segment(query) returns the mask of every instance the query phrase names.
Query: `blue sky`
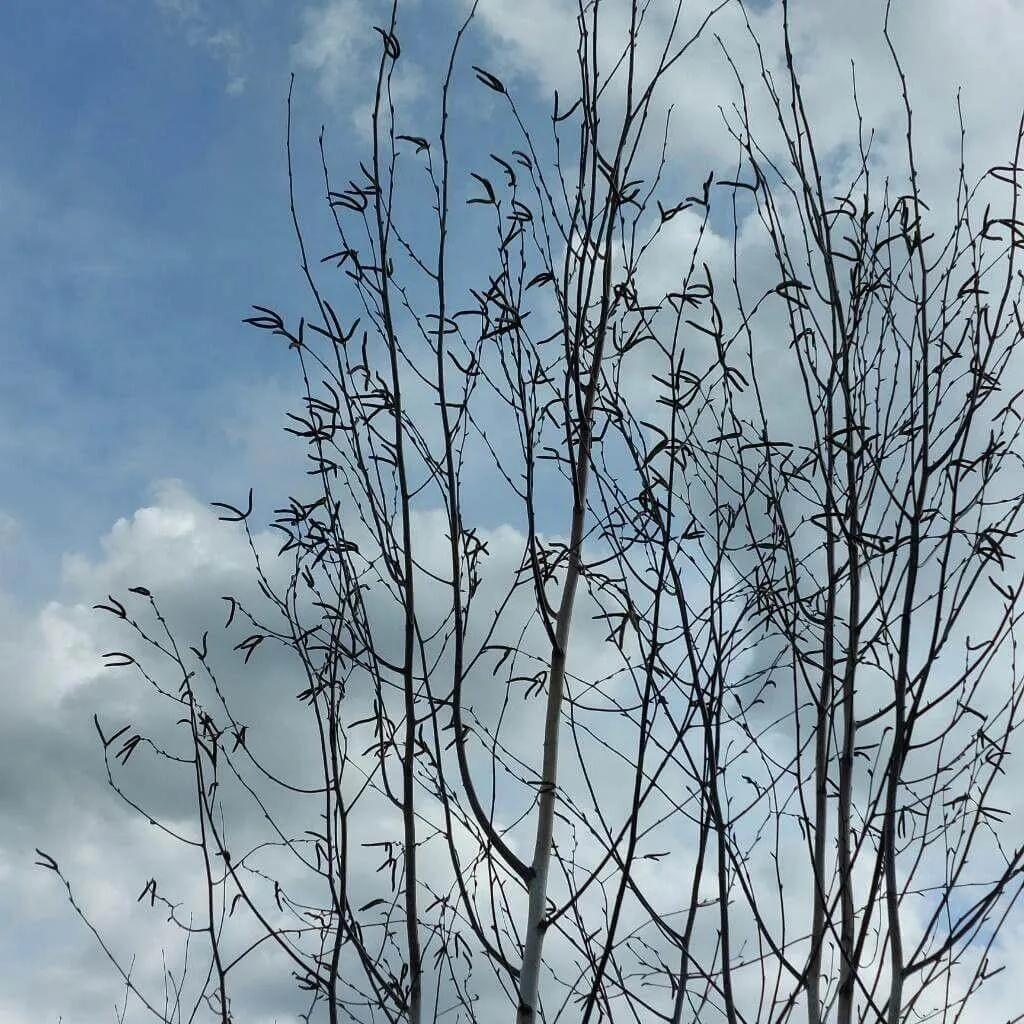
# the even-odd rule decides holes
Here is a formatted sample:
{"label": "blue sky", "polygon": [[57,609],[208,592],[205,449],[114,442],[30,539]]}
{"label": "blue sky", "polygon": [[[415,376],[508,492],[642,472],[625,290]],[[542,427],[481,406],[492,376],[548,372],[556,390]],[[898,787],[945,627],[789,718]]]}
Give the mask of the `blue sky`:
{"label": "blue sky", "polygon": [[[14,5],[13,26],[0,37],[1,130],[7,142],[0,174],[0,239],[3,379],[0,383],[0,511],[19,540],[4,554],[11,576],[25,581],[38,599],[56,580],[59,551],[88,549],[111,521],[144,498],[155,479],[177,477],[209,499],[251,483],[267,450],[250,435],[284,412],[275,384],[289,379],[293,366],[273,344],[240,323],[255,302],[298,314],[307,308],[288,208],[285,166],[285,103],[291,71],[297,72],[294,117],[300,212],[314,243],[328,244],[316,139],[321,124],[340,173],[365,143],[367,78],[375,57],[373,35],[364,25],[384,18],[387,5],[370,3],[315,6],[159,0],[140,4]],[[434,32],[444,46],[423,48],[430,73],[438,72],[455,17],[425,18],[431,5],[410,4],[402,19],[406,33]],[[415,88],[424,90],[423,116],[437,117],[424,72],[415,72]],[[469,106],[471,132],[479,119],[476,96]]]}
{"label": "blue sky", "polygon": [[[236,455],[226,434],[232,415],[225,407],[238,387],[264,379],[274,368],[239,323],[249,304],[293,278],[294,246],[289,245],[283,170],[283,114],[290,55],[274,38],[297,30],[296,18],[240,26],[226,7],[215,18],[179,14],[172,5],[68,4],[14,4],[0,41],[4,102],[0,120],[5,155],[0,175],[3,335],[1,506],[21,524],[16,576],[54,583],[54,555],[64,544],[89,546],[112,515],[139,500],[155,476],[179,476],[205,489]],[[207,456],[217,450],[213,475]]]}
{"label": "blue sky", "polygon": [[[255,590],[247,547],[216,521],[207,502],[240,499],[251,484],[266,510],[280,503],[299,471],[280,430],[296,393],[294,366],[282,344],[241,325],[254,303],[279,307],[293,319],[309,310],[289,215],[285,166],[285,101],[291,72],[296,72],[294,148],[298,169],[300,212],[317,254],[328,251],[315,134],[326,123],[333,166],[346,180],[365,146],[366,73],[376,56],[368,25],[383,18],[378,0],[155,0],[40,3],[8,0],[0,34],[0,680],[8,712],[0,727],[0,1022],[89,1024],[106,1019],[120,989],[48,876],[32,866],[34,846],[43,846],[76,872],[97,921],[122,934],[127,945],[152,943],[154,923],[138,919],[131,886],[147,857],[187,887],[187,873],[104,790],[91,713],[151,715],[129,680],[102,671],[100,655],[124,640],[90,609],[103,595],[142,582],[164,593],[186,632],[222,621],[221,593]],[[973,175],[1007,158],[1024,90],[1024,6],[1009,0],[973,0],[969,18],[956,0],[907,0],[893,19],[914,99],[925,183],[951,183],[957,157],[956,88],[963,87]],[[880,3],[806,0],[793,5],[808,98],[830,166],[841,173],[850,142],[849,64],[855,58],[867,120],[878,127],[882,165],[901,145],[900,109],[879,31]],[[527,118],[547,117],[551,90],[571,88],[573,68],[564,47],[567,3],[550,0],[483,0],[454,103],[457,152],[485,159],[488,139],[511,137],[490,97],[471,81],[470,63],[490,66],[513,88]],[[733,97],[731,74],[711,41],[671,85],[678,115],[669,173],[698,187],[710,167],[729,168],[732,152],[717,107]],[[403,6],[407,58],[398,88],[412,124],[435,122],[438,74],[464,0],[416,0]],[[510,572],[523,521],[482,486],[477,507],[499,565]],[[251,1021],[287,1020],[288,978],[252,992]],[[680,216],[652,272],[652,289],[669,281],[693,228]],[[463,210],[455,228],[466,255],[452,268],[456,277],[474,274],[474,223]],[[1012,988],[996,987],[976,1022],[1019,1011]],[[177,805],[157,777],[148,777],[149,794],[171,815]],[[765,31],[777,22],[778,4],[749,4]],[[738,18],[730,8],[720,30],[742,52]],[[706,243],[713,259],[727,255],[730,239],[712,234]],[[751,231],[744,239],[755,274],[764,254]],[[271,701],[274,665],[253,670]],[[476,186],[465,175],[454,184],[459,200]],[[584,637],[598,651],[597,627],[583,625]],[[141,969],[160,974],[149,947]],[[438,530],[424,509],[423,530]]]}

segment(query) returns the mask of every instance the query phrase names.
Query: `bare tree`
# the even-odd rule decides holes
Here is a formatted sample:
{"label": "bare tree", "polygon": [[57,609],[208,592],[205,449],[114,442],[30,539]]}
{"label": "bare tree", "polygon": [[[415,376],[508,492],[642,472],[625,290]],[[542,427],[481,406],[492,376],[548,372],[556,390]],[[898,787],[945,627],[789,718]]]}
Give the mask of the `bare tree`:
{"label": "bare tree", "polygon": [[[1020,893],[1024,849],[1009,850],[997,797],[1024,696],[1015,643],[1022,579],[1012,567],[1022,508],[1019,392],[1008,394],[1021,337],[1018,197],[1023,120],[1012,160],[979,183],[1003,192],[981,215],[963,163],[949,214],[932,215],[917,171],[910,90],[886,23],[882,28],[904,94],[906,181],[879,176],[862,123],[855,173],[839,193],[816,148],[782,3],[785,74],[760,57],[760,82],[735,71],[740,102],[724,116],[737,145],[737,167],[681,184],[667,155],[673,137],[667,86],[725,2],[692,20],[682,4],[590,2],[577,7],[578,94],[555,99],[548,135],[528,124],[509,89],[488,69],[472,67],[482,95],[506,113],[516,141],[465,170],[455,161],[450,98],[476,5],[454,38],[433,133],[404,124],[391,85],[402,55],[396,3],[381,36],[370,152],[346,187],[335,183],[321,135],[322,171],[338,247],[320,260],[338,269],[325,285],[300,227],[288,135],[291,212],[314,312],[296,323],[263,306],[247,322],[284,339],[298,360],[305,395],[288,429],[307,446],[312,487],[276,513],[288,578],[280,584],[249,530],[253,507],[219,506],[250,538],[267,613],[226,598],[246,664],[275,642],[290,655],[315,741],[316,778],[285,776],[272,723],[242,722],[207,641],[185,649],[145,588],[148,621],[113,596],[102,607],[125,621],[151,658],[169,660],[179,684],[168,688],[130,652],[111,659],[135,666],[181,717],[185,746],[169,751],[127,727],[109,736],[97,719],[111,785],[140,811],[110,762],[147,748],[190,776],[199,831],[178,836],[203,869],[208,898],[195,923],[151,881],[144,893],[210,949],[191,1004],[182,967],[161,1007],[119,966],[125,984],[160,1020],[231,1019],[232,976],[257,948],[274,947],[310,997],[305,1019],[437,1020],[454,1008],[466,1019],[569,1020],[780,1022],[806,1011],[809,1024],[960,1018],[968,999],[993,972],[994,941]],[[519,532],[516,562],[500,564],[491,531],[472,518],[485,491]],[[739,231],[756,223],[775,263],[766,288],[746,268]],[[705,256],[713,211],[732,220],[732,264]],[[674,220],[696,239],[675,268],[653,263]],[[768,98],[776,124],[754,124],[749,91]],[[257,838],[241,810],[241,794],[269,831]],[[429,245],[422,240],[426,208],[435,212]]]}

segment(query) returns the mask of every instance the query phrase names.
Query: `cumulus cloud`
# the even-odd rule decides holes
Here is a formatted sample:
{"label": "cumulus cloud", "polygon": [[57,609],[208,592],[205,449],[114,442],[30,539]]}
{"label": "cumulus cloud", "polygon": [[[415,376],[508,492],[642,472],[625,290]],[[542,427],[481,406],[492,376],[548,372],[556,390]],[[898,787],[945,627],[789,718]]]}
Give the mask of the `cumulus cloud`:
{"label": "cumulus cloud", "polygon": [[[104,668],[104,653],[130,646],[130,636],[91,606],[146,580],[169,596],[170,610],[187,610],[185,629],[220,619],[219,594],[239,581],[238,571],[251,568],[251,551],[176,481],[157,486],[153,502],[115,525],[103,541],[99,559],[71,556],[64,561],[63,595],[30,614],[5,597],[0,646],[4,653],[5,713],[0,719],[0,816],[2,820],[0,901],[9,936],[19,935],[19,947],[4,961],[12,1012],[3,1019],[19,1021],[22,1007],[32,1007],[32,1020],[54,1020],[72,1010],[79,1021],[107,1020],[120,988],[88,933],[73,917],[55,877],[33,865],[37,845],[52,853],[75,885],[76,896],[119,955],[137,953],[138,977],[159,980],[161,940],[170,952],[177,949],[181,934],[164,927],[159,912],[145,913],[134,901],[152,871],[162,875],[168,886],[194,905],[201,876],[146,820],[125,808],[106,787],[93,714],[112,732],[126,721],[164,733],[168,730],[142,681],[127,672]],[[181,795],[158,765],[143,764],[140,787],[156,813],[180,822],[188,812]],[[44,947],[32,939],[49,935]]]}
{"label": "cumulus cloud", "polygon": [[[63,593],[33,614],[17,613],[3,618],[5,667],[15,681],[0,728],[0,905],[14,931],[32,935],[58,929],[62,940],[44,956],[29,956],[30,943],[13,959],[22,966],[11,991],[15,1006],[32,1006],[37,1019],[67,1011],[66,993],[74,992],[76,1019],[86,1024],[106,1018],[121,989],[85,927],[75,920],[53,875],[33,865],[35,846],[56,858],[84,909],[125,963],[137,952],[134,977],[150,991],[159,991],[165,949],[170,967],[180,970],[181,937],[159,909],[135,900],[155,876],[159,894],[197,913],[204,903],[201,861],[148,822],[148,816],[190,839],[197,835],[188,773],[141,748],[115,777],[144,813],[125,807],[106,786],[93,714],[107,737],[125,725],[182,757],[180,708],[172,698],[181,676],[175,661],[135,638],[124,623],[91,607],[113,595],[160,637],[145,598],[128,590],[142,585],[154,594],[182,652],[210,630],[210,659],[238,720],[248,724],[251,751],[298,785],[314,785],[318,774],[315,736],[308,708],[294,697],[304,684],[300,668],[286,651],[264,650],[246,667],[231,646],[242,633],[222,634],[225,593],[259,607],[252,552],[240,529],[221,522],[178,481],[157,484],[151,502],[113,524],[95,556],[71,555],[64,559]],[[511,702],[485,662],[467,681],[467,718],[485,736],[499,732],[506,755],[529,778],[537,764],[543,702],[513,692]],[[589,769],[605,818],[615,829],[630,816],[629,734],[595,722],[595,732],[580,737],[582,757],[606,758],[609,742],[623,757],[620,767],[594,762]],[[400,838],[402,823],[386,799],[371,792],[353,822],[359,833],[349,864],[354,889],[369,900],[380,889],[379,850],[361,848],[363,837]],[[481,637],[521,562],[525,538],[515,527],[503,525],[477,534],[489,548],[474,632]],[[572,688],[587,704],[601,699],[582,682],[611,676],[622,664],[586,600],[580,602]],[[294,1013],[296,994],[284,963],[261,955],[254,958],[234,1009],[252,1020],[259,1012]],[[438,893],[454,885],[438,801],[424,794],[421,805],[424,834],[423,879]],[[477,745],[472,761],[485,803],[496,800],[498,824],[506,825],[531,806],[532,788],[499,774],[492,794],[486,750]],[[225,827],[236,850],[273,838],[245,793],[224,781]],[[531,597],[527,588],[506,609],[502,637],[536,653],[517,670],[531,675],[544,660],[546,644],[536,622],[530,623]],[[423,571],[443,572],[447,550],[441,513],[426,510],[414,517]],[[288,835],[316,827],[316,804],[263,786],[266,803]],[[286,886],[316,902],[324,897],[289,857],[270,854],[261,864]],[[366,727],[352,728],[348,786],[375,774],[372,737]],[[382,645],[396,647],[401,627],[394,602],[371,592],[368,606]],[[486,893],[490,877],[475,856],[476,842],[455,819],[456,841],[467,878]],[[573,846],[578,871],[602,857],[601,837],[577,826]],[[132,651],[166,693],[162,696],[131,668],[103,668],[108,651]],[[270,578],[280,581],[287,564],[273,560],[278,541],[267,532],[256,532],[253,543]],[[584,812],[587,800],[581,765],[569,745],[562,778]],[[345,713],[354,722],[370,713],[372,694],[352,682]],[[525,858],[532,842],[528,823],[510,833],[509,841]],[[626,677],[603,688],[610,699],[629,700],[632,683]],[[551,938],[550,961],[568,969],[572,951]],[[260,932],[250,923],[236,926],[233,942],[252,941]],[[600,915],[603,896],[595,888],[580,906]],[[523,896],[510,888],[512,919],[522,919]],[[435,667],[435,688],[442,693],[449,665],[446,659]],[[655,870],[648,881],[654,893],[674,890]],[[485,981],[480,991],[498,1010],[503,997]],[[422,589],[425,633],[435,605]],[[643,846],[670,839],[663,828]],[[444,619],[444,605],[437,603],[437,623]]]}
{"label": "cumulus cloud", "polygon": [[[147,814],[188,838],[196,836],[188,777],[141,747],[119,779],[145,812],[142,816],[123,805],[106,786],[93,714],[108,737],[123,725],[156,740],[163,749],[186,754],[174,721],[182,712],[129,668],[110,669],[103,666],[106,651],[133,651],[154,680],[173,696],[178,680],[174,663],[136,638],[122,622],[91,607],[114,595],[159,636],[145,599],[128,591],[142,585],[152,592],[182,651],[211,631],[211,657],[236,715],[249,726],[250,748],[275,770],[302,785],[316,784],[316,747],[308,708],[294,697],[303,684],[300,668],[283,653],[263,652],[246,668],[218,631],[224,620],[223,594],[234,594],[254,608],[260,605],[252,552],[241,531],[223,523],[176,480],[156,485],[152,502],[113,524],[93,558],[75,554],[64,559],[63,593],[33,614],[4,615],[1,643],[11,684],[0,729],[0,866],[0,904],[13,932],[59,929],[63,940],[45,956],[18,955],[12,1006],[31,1006],[37,1020],[69,1010],[66,993],[74,992],[76,1021],[104,1020],[121,989],[88,932],[73,916],[53,875],[33,865],[35,846],[54,856],[74,886],[77,900],[126,964],[136,951],[135,978],[152,990],[159,990],[164,948],[173,967],[182,936],[157,911],[135,901],[151,876],[159,878],[159,892],[188,908],[202,908],[203,883],[200,861],[147,822]],[[385,798],[371,796],[358,815],[360,833],[349,866],[361,894],[378,889],[379,851],[361,848],[362,836],[401,837],[401,823]],[[274,1006],[282,1014],[295,1005],[295,990],[284,965],[258,956],[235,1010],[252,1019]],[[224,806],[233,846],[258,843],[263,824],[246,795],[226,784]],[[523,536],[511,528],[481,533],[492,552],[492,581],[498,593],[521,560]],[[533,762],[540,707],[520,702],[503,713],[512,753]],[[316,827],[316,807],[290,796],[282,801],[271,788],[263,796],[287,833]],[[443,567],[443,525],[436,512],[418,514],[417,529],[424,566]],[[474,721],[493,724],[501,702],[501,688],[482,676],[468,694]],[[286,565],[273,559],[280,540],[257,531],[254,545],[270,578],[280,584]],[[265,864],[292,891],[311,893],[303,873],[284,856]],[[451,886],[442,845],[436,840],[424,848],[424,864],[438,886]],[[351,752],[348,778],[355,787],[375,773],[372,741],[368,753]],[[383,645],[400,627],[388,602],[371,601]],[[353,686],[347,708],[353,721],[369,713],[371,695]],[[439,806],[428,798],[423,803],[424,824],[442,825]],[[236,933],[239,942],[259,934],[248,927]],[[464,837],[460,842],[468,868],[472,852]],[[353,749],[363,743],[360,733],[352,732]]]}
{"label": "cumulus cloud", "polygon": [[[949,182],[958,154],[957,90],[963,90],[969,171],[976,177],[1010,153],[1024,89],[1024,69],[1013,53],[1024,15],[1019,6],[994,0],[978,5],[969,18],[956,0],[913,0],[892,6],[890,32],[909,82],[920,168],[926,187]],[[853,66],[866,131],[876,131],[874,150],[880,171],[903,167],[905,125],[898,76],[882,34],[885,0],[850,5],[839,0],[790,4],[794,55],[819,153],[840,181],[851,171],[857,114],[853,101]],[[665,77],[654,123],[659,124],[670,103],[674,110],[668,153],[693,170],[694,180],[701,180],[709,167],[728,167],[737,150],[723,122],[723,113],[735,120],[734,104],[741,102],[735,74],[722,55],[728,52],[748,90],[747,99],[760,142],[772,156],[785,156],[782,141],[773,127],[774,116],[760,83],[757,55],[747,28],[748,19],[760,43],[767,68],[779,83],[784,60],[780,3],[746,3],[728,3],[713,15],[704,34]],[[477,18],[491,49],[493,68],[517,80],[546,106],[557,88],[566,108],[576,96],[576,55],[565,43],[576,38],[576,4],[563,0],[482,0]],[[640,64],[641,76],[652,71],[677,4],[672,0],[648,5]],[[627,3],[602,4],[602,65],[607,75],[620,53],[625,36]],[[689,39],[718,3],[685,3],[676,39],[677,48]]]}

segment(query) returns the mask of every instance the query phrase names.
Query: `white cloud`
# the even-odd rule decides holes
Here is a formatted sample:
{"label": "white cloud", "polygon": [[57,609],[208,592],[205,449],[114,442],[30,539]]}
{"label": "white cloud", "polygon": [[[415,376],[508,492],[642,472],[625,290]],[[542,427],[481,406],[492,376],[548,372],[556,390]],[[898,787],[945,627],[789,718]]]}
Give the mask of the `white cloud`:
{"label": "white cloud", "polygon": [[188,44],[204,50],[225,66],[229,77],[225,90],[230,96],[240,96],[244,91],[247,79],[244,69],[246,44],[239,26],[223,24],[220,19],[222,7],[211,11],[211,4],[206,0],[156,0],[157,6],[164,13],[177,19],[184,30]]}
{"label": "white cloud", "polygon": [[102,542],[104,560],[97,564],[77,554],[65,558],[64,573],[67,583],[80,592],[95,591],[98,586],[111,586],[121,589],[138,585],[179,589],[203,575],[246,573],[251,566],[251,555],[242,537],[219,522],[215,511],[192,496],[179,480],[166,480],[154,485],[154,502],[137,510],[132,517],[119,519]]}
{"label": "white cloud", "polygon": [[[968,137],[969,170],[976,176],[1009,156],[1024,91],[1024,66],[1018,58],[1017,43],[1024,31],[1024,7],[1000,0],[977,3],[968,19],[957,0],[911,0],[892,6],[891,33],[909,82],[920,166],[927,185],[936,181],[952,184],[959,137],[955,103],[957,88],[962,85]],[[842,160],[855,136],[856,115],[852,99],[851,61],[856,64],[858,90],[866,128],[879,131],[875,149],[885,164],[903,165],[905,128],[898,79],[882,35],[884,0],[853,4],[837,0],[790,4],[795,61],[820,155],[830,161]],[[694,177],[712,167],[727,168],[737,152],[722,123],[719,106],[729,112],[739,96],[734,76],[723,58],[719,37],[742,74],[759,139],[774,156],[782,154],[739,3],[731,3],[713,17],[703,36],[666,76],[656,110],[675,107],[669,151],[677,160],[695,167]],[[516,77],[533,89],[545,108],[556,88],[566,109],[577,96],[576,3],[562,0],[482,0],[477,17],[491,48],[494,71]],[[748,15],[763,48],[766,64],[780,86],[783,63],[780,4],[747,4]],[[621,49],[626,4],[618,0],[602,5],[603,56],[606,72]],[[648,39],[658,40],[677,6],[674,0],[651,3],[645,27]],[[684,4],[677,42],[688,39],[714,4]],[[641,79],[653,69],[654,47],[641,51]]]}
{"label": "white cloud", "polygon": [[[90,608],[110,593],[127,603],[131,614],[148,623],[147,600],[127,594],[127,587],[143,584],[153,592],[183,651],[210,628],[212,659],[238,718],[251,726],[251,747],[298,781],[316,778],[315,750],[308,713],[293,697],[302,684],[293,661],[268,651],[243,671],[219,631],[225,611],[219,595],[232,592],[257,605],[251,554],[239,529],[220,522],[177,481],[157,485],[152,502],[116,522],[101,543],[99,556],[65,558],[65,595],[19,623],[11,622],[5,639],[5,670],[21,681],[20,699],[10,703],[0,777],[33,779],[20,800],[0,799],[0,820],[18,825],[0,831],[0,861],[11,866],[0,882],[0,904],[15,929],[27,927],[30,912],[64,935],[59,967],[51,960],[27,961],[14,990],[22,1004],[56,1016],[74,991],[79,1021],[100,1021],[120,987],[63,900],[55,878],[32,865],[31,848],[44,848],[65,868],[86,911],[122,955],[138,950],[137,977],[158,989],[163,946],[173,966],[181,939],[157,912],[133,902],[151,875],[158,877],[161,892],[189,907],[201,907],[201,875],[193,851],[177,849],[105,791],[93,712],[108,735],[123,724],[155,738],[168,750],[181,749],[172,722],[181,712],[158,698],[132,670],[103,670],[103,650],[138,650],[155,679],[174,691],[173,665],[135,640],[127,626]],[[505,745],[528,766],[536,765],[543,702],[522,700],[517,690],[503,709],[504,687],[484,663],[467,682],[468,719],[494,727],[501,718]],[[172,766],[163,765],[142,751],[123,775],[130,793],[158,819],[190,832],[188,796]],[[484,628],[521,560],[524,537],[510,526],[478,533],[490,550],[476,614],[477,631]],[[604,640],[606,625],[592,621],[586,600],[580,599],[572,671],[587,679],[606,675],[618,666]],[[423,567],[443,572],[447,546],[441,514],[418,512],[415,525]],[[537,624],[527,623],[533,597],[525,589],[507,610],[506,637],[521,642],[543,660],[545,645]],[[239,849],[258,839],[264,824],[241,793],[225,796],[228,828]],[[372,796],[352,822],[362,836],[400,838],[400,823],[386,801]],[[626,813],[630,773],[617,767],[596,773],[603,810],[617,826]],[[356,843],[350,863],[357,891],[369,900],[378,887],[380,850],[359,850]],[[440,892],[454,884],[444,845],[438,836],[423,847],[424,876]],[[498,817],[505,820],[529,807],[532,791],[498,775]],[[315,826],[309,805],[292,797],[275,805],[272,792],[269,804],[292,834]],[[260,968],[271,999],[284,1010],[294,995],[288,972],[273,960]],[[394,604],[370,594],[370,612],[382,643],[399,627]],[[363,734],[353,729],[349,785],[374,771],[374,754],[361,754]],[[481,865],[471,866],[474,843],[458,828],[464,868],[486,892],[490,879]],[[276,877],[299,888],[308,885],[287,858],[269,857]],[[602,847],[578,827],[578,864],[596,862]],[[563,782],[585,800],[568,739]],[[353,685],[347,715],[363,718],[370,698]],[[483,800],[489,802],[488,765],[482,751],[476,763]],[[258,532],[255,541],[269,567],[276,540]],[[524,856],[532,846],[528,825],[509,838]],[[552,961],[569,963],[569,952],[553,937],[548,948]],[[435,801],[424,800],[425,824],[443,822]],[[447,660],[436,669],[435,686],[443,693]],[[600,912],[596,890],[585,904]],[[420,590],[427,614],[432,608],[430,595]],[[522,899],[511,895],[517,921]],[[245,925],[237,937],[257,934]],[[485,998],[499,998],[484,985]]]}
{"label": "white cloud", "polygon": [[[327,101],[348,111],[354,125],[365,139],[370,134],[374,89],[382,39],[372,26],[387,27],[391,6],[378,0],[329,0],[323,6],[306,8],[302,13],[302,34],[292,48],[292,55],[298,66],[315,73],[318,91]],[[424,92],[423,73],[404,50],[394,69],[391,88],[396,107],[403,109]],[[400,21],[398,33],[401,40],[402,26]]]}
{"label": "white cloud", "polygon": [[[250,748],[296,781],[316,778],[316,756],[308,711],[294,699],[302,675],[294,663],[268,651],[243,672],[218,631],[224,620],[223,593],[237,594],[255,609],[259,603],[251,553],[239,528],[219,522],[214,511],[197,501],[177,480],[157,484],[152,502],[116,522],[101,542],[98,557],[70,556],[64,560],[64,597],[49,602],[35,615],[8,615],[1,641],[7,697],[0,742],[0,822],[0,911],[14,932],[39,927],[44,935],[59,930],[63,944],[47,957],[26,956],[11,990],[14,1006],[31,1006],[36,1019],[74,1009],[80,1022],[105,1020],[121,989],[83,925],[66,905],[58,879],[32,864],[35,845],[53,854],[74,885],[77,899],[120,956],[138,952],[135,977],[151,991],[159,991],[164,947],[172,968],[181,949],[180,934],[162,920],[167,916],[134,901],[150,876],[158,877],[161,893],[194,909],[203,907],[202,874],[194,853],[171,844],[105,789],[98,740],[91,719],[95,712],[107,736],[126,723],[171,750],[181,749],[173,723],[181,711],[163,701],[131,669],[103,669],[103,651],[135,651],[155,680],[174,692],[173,665],[135,638],[125,624],[90,607],[113,593],[143,625],[153,626],[146,599],[126,593],[130,586],[144,585],[153,592],[183,651],[209,628],[212,656],[236,712],[250,727]],[[128,792],[159,820],[191,835],[187,778],[140,750],[123,776]],[[237,1008],[249,1020],[269,1002],[285,1014],[296,997],[287,969],[272,959],[258,966],[251,996],[240,995]],[[386,801],[372,796],[359,809],[360,836],[400,837],[401,825]],[[240,792],[225,798],[231,842],[242,848],[259,834],[262,824]],[[507,528],[480,535],[490,544],[499,587],[518,563],[523,536]],[[267,803],[288,833],[316,827],[314,807],[293,797],[275,804],[272,788]],[[380,850],[361,849],[356,839],[349,865],[360,895],[377,890]],[[444,564],[443,526],[435,513],[421,513],[416,519],[425,564]],[[289,858],[268,858],[275,876],[301,893],[310,886]],[[472,688],[471,702],[485,721],[501,690],[482,679]],[[372,740],[367,754],[351,750],[347,786],[374,772]],[[272,577],[278,539],[263,531],[254,541]],[[354,688],[347,705],[351,719],[365,717],[370,697]],[[385,644],[394,607],[378,601],[374,615]],[[517,703],[506,716],[507,723],[537,712],[537,704]],[[424,853],[425,864],[446,862],[436,839]],[[532,752],[531,729],[519,728],[514,739]],[[423,811],[436,826],[440,813],[427,802]],[[238,940],[257,935],[248,924],[235,934]],[[351,732],[352,748],[363,745],[362,733]]]}
{"label": "white cloud", "polygon": [[340,85],[354,79],[363,68],[363,61],[374,51],[373,37],[367,25],[366,5],[358,0],[334,0],[322,7],[305,9],[302,14],[303,31],[299,41],[293,45],[293,54],[302,66],[318,73],[320,86],[326,92],[334,94]]}

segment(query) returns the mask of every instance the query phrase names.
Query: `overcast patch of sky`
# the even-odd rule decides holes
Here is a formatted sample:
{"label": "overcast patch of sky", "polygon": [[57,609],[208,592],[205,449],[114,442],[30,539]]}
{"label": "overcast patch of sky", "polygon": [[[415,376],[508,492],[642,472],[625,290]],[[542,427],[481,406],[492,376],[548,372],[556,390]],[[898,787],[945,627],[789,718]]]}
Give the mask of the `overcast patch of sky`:
{"label": "overcast patch of sky", "polygon": [[[134,710],[134,688],[97,669],[109,632],[88,609],[104,589],[145,581],[171,592],[189,630],[220,620],[219,594],[240,581],[245,553],[195,501],[239,497],[252,481],[273,501],[292,464],[279,432],[293,368],[272,341],[238,326],[251,302],[307,311],[288,219],[283,168],[284,97],[290,69],[298,71],[296,143],[302,197],[312,218],[320,217],[315,134],[323,120],[342,175],[366,129],[365,81],[345,68],[373,57],[373,35],[353,30],[355,18],[379,17],[386,5],[345,0],[302,7],[193,0],[52,7],[17,0],[7,12],[0,47],[0,321],[0,573],[4,694],[8,695],[0,836],[0,919],[12,922],[1,955],[0,1017],[12,1021],[109,1019],[109,1003],[118,991],[47,876],[30,866],[32,846],[61,841],[101,920],[120,929],[124,948],[151,944],[151,934],[117,881],[143,870],[134,853],[154,854],[146,832],[114,808],[101,789],[90,713]],[[922,3],[899,4],[897,29],[915,98],[926,170],[938,180],[950,173],[956,135],[952,90],[963,80],[975,174],[1006,156],[1023,89],[1013,42],[1023,31],[1019,5],[979,1],[966,23],[954,3]],[[848,57],[857,55],[867,111],[883,124],[882,146],[901,144],[889,70],[878,46],[877,23],[863,5],[795,3],[816,115],[838,161],[850,126]],[[548,112],[550,88],[564,84],[566,35],[549,2],[489,0],[480,7],[489,64]],[[714,100],[729,93],[729,77],[709,44],[678,79],[679,178],[700,184],[712,162],[729,155]],[[423,2],[408,7],[409,64],[399,90],[414,118],[433,116],[416,89],[434,83],[453,21]],[[495,104],[480,90],[456,97],[463,124],[482,128]],[[170,812],[173,798],[149,782],[155,799]],[[281,990],[253,1005],[287,1005]],[[471,128],[462,130],[465,151],[478,150]],[[186,484],[149,489],[166,476]],[[110,861],[112,836],[123,852]]]}

